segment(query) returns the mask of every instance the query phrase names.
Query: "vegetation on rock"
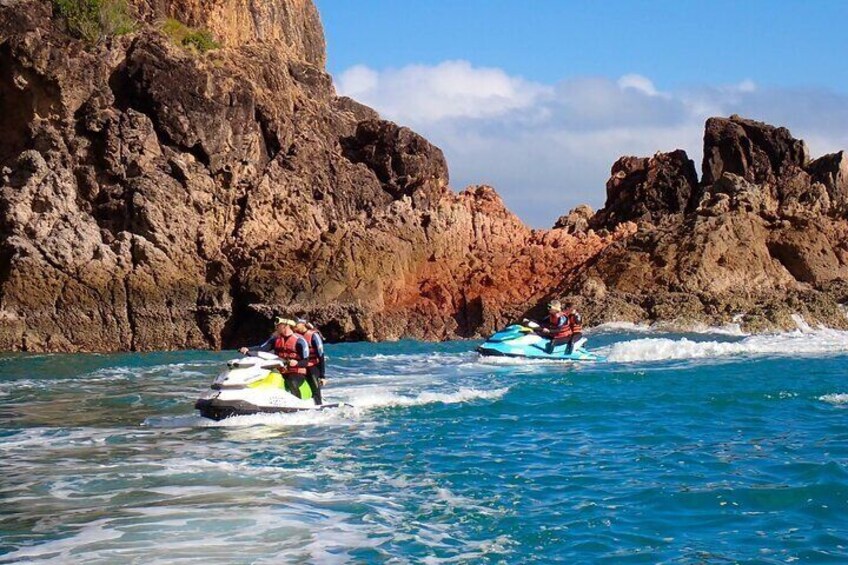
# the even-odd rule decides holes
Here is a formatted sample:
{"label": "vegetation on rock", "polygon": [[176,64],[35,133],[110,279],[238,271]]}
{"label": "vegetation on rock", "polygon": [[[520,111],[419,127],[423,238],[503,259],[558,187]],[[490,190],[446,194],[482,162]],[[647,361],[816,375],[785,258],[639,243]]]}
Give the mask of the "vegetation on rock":
{"label": "vegetation on rock", "polygon": [[97,43],[108,38],[128,34],[136,30],[139,24],[131,13],[125,0],[53,0],[56,14],[64,19],[71,34],[90,43]]}
{"label": "vegetation on rock", "polygon": [[216,41],[213,35],[209,30],[202,28],[192,28],[174,18],[167,18],[162,26],[162,31],[177,44],[186,47],[192,48],[201,53],[214,49],[218,49],[221,45]]}

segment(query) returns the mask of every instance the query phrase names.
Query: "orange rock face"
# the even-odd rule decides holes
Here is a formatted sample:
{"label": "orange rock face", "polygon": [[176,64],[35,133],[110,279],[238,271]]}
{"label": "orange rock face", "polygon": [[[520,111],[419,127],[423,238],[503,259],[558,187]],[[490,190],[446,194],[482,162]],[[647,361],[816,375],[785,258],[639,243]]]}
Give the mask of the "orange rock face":
{"label": "orange rock face", "polygon": [[[0,154],[5,173],[0,188],[0,222],[4,235],[0,257],[0,349],[53,350],[108,350],[230,346],[265,334],[271,314],[308,314],[334,339],[440,338],[479,335],[531,307],[589,258],[621,235],[531,231],[506,209],[491,187],[477,187],[458,194],[449,189],[447,167],[441,152],[412,131],[379,119],[375,112],[349,99],[336,97],[324,64],[323,35],[314,5],[306,0],[279,0],[262,4],[233,1],[140,1],[132,4],[145,25],[135,34],[92,46],[69,37],[47,3],[23,0],[0,5],[1,113],[12,117]],[[201,55],[175,44],[158,32],[155,23],[166,15],[213,31],[224,47]]]}
{"label": "orange rock face", "polygon": [[[780,326],[798,303],[819,320],[838,325],[840,282],[845,280],[845,158],[839,153],[808,164],[803,146],[784,131],[740,119],[708,122],[704,170],[709,182],[698,183],[691,161],[680,151],[647,159],[627,158],[614,165],[606,206],[596,214],[580,206],[547,230],[530,230],[508,211],[490,186],[452,192],[443,153],[411,130],[383,120],[373,110],[336,94],[324,67],[324,38],[314,5],[310,1],[136,0],[131,4],[144,24],[133,34],[90,45],[71,37],[49,3],[35,0],[0,1],[0,113],[5,119],[0,151],[0,349],[72,351],[228,347],[264,337],[274,314],[307,315],[332,339],[443,338],[477,336],[536,311],[537,305],[554,296],[582,295],[591,320],[702,320],[722,322],[772,303],[751,325]],[[224,47],[202,54],[176,44],[157,29],[165,15],[212,30]],[[780,310],[786,296],[797,302]]]}

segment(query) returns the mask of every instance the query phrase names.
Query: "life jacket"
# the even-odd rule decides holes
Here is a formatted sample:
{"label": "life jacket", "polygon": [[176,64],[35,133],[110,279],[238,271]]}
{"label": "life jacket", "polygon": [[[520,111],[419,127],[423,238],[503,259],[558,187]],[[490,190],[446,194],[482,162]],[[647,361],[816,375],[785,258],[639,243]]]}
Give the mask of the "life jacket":
{"label": "life jacket", "polygon": [[307,330],[303,335],[303,337],[306,341],[309,347],[308,367],[313,367],[318,365],[320,361],[320,357],[318,354],[317,348],[313,347],[312,337],[316,334],[321,335],[317,330]]}
{"label": "life jacket", "polygon": [[[279,335],[275,341],[274,348],[276,355],[285,360],[296,360],[300,362],[301,358],[297,350],[297,344],[301,336],[295,333],[286,338]],[[283,375],[305,375],[307,371],[305,367],[296,366],[291,368],[286,364],[282,371]]]}
{"label": "life jacket", "polygon": [[[550,337],[554,339],[560,339],[568,337],[572,334],[572,328],[566,315],[561,313],[548,317],[548,321],[550,328]],[[561,326],[557,327],[563,317],[566,321]]]}
{"label": "life jacket", "polygon": [[571,329],[571,334],[582,333],[582,315],[575,310],[568,316],[569,320],[568,323]]}

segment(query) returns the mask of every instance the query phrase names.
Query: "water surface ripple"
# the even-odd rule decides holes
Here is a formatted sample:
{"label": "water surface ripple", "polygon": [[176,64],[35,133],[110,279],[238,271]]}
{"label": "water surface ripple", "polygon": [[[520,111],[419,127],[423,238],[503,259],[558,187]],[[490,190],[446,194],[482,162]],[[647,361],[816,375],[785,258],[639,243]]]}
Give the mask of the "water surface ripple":
{"label": "water surface ripple", "polygon": [[196,417],[191,405],[233,353],[194,352],[108,355],[0,355],[0,442],[4,461],[0,480],[0,563],[601,563],[739,563],[848,562],[848,334],[825,330],[769,336],[644,334],[615,329],[593,335],[591,344],[610,357],[611,363],[581,366],[478,359],[473,342],[350,344],[329,346],[331,380],[324,396],[355,407],[310,414],[249,416],[216,423]]}

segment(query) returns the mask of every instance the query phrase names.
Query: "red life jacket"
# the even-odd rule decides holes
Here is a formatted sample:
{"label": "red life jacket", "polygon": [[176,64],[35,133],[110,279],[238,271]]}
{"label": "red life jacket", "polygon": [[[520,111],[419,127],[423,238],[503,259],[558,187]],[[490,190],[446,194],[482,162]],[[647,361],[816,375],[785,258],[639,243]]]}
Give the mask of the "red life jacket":
{"label": "red life jacket", "polygon": [[[572,333],[572,328],[566,315],[561,313],[557,313],[550,316],[549,315],[550,337],[554,339],[560,339],[570,337]],[[563,317],[565,321],[562,326],[557,327]]]}
{"label": "red life jacket", "polygon": [[[297,344],[300,337],[298,334],[294,333],[287,338],[278,335],[274,345],[275,353],[281,358],[287,360],[302,360],[297,350]],[[307,371],[305,367],[294,366],[290,367],[286,364],[283,368],[283,375],[305,375]]]}
{"label": "red life jacket", "polygon": [[318,333],[317,330],[307,330],[303,335],[303,337],[306,341],[309,347],[308,367],[313,367],[318,365],[320,360],[318,355],[317,348],[314,349],[312,339],[315,334]]}
{"label": "red life jacket", "polygon": [[571,329],[571,334],[582,333],[582,317],[575,309],[568,317],[568,323]]}

